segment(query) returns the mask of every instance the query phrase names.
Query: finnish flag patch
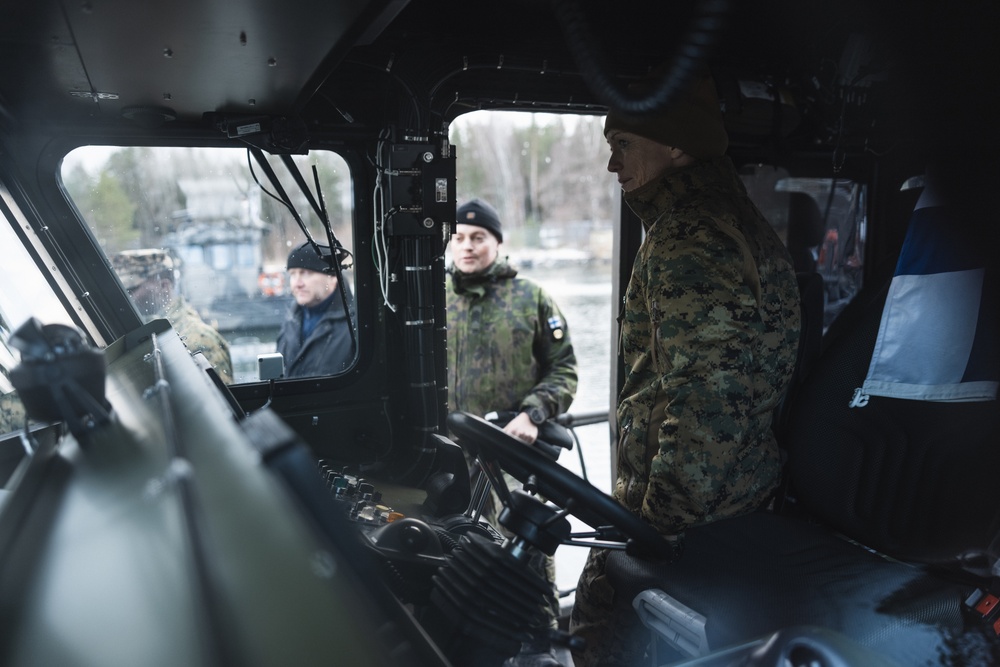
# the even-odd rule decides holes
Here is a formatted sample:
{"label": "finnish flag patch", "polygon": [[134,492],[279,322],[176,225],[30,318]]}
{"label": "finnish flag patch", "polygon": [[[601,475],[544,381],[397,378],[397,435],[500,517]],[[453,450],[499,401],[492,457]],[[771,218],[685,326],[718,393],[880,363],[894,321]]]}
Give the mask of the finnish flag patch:
{"label": "finnish flag patch", "polygon": [[564,336],[564,326],[561,318],[557,315],[553,315],[547,319],[547,324],[554,340],[561,340]]}

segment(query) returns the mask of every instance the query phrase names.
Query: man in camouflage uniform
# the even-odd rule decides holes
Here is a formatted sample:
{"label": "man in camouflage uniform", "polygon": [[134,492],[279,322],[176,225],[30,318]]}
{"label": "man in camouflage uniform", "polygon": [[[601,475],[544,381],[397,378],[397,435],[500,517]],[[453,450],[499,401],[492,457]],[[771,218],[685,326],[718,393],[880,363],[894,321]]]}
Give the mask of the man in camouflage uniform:
{"label": "man in camouflage uniform", "polygon": [[[147,322],[158,317],[165,317],[192,353],[202,352],[226,384],[232,382],[232,365],[228,344],[218,331],[203,321],[194,309],[187,304],[181,296],[174,293],[174,262],[166,252],[158,250],[138,250],[121,252],[112,258],[112,263],[124,286]],[[25,425],[25,408],[15,392],[0,395],[0,436],[21,428]]]}
{"label": "man in camouflage uniform", "polygon": [[[0,394],[0,436],[24,427],[26,413],[23,405],[9,380],[10,367],[0,364],[0,392],[9,391]],[[0,352],[5,353],[0,355],[0,359],[9,359],[8,363],[12,363],[14,359],[6,340],[11,334],[4,318],[0,313],[0,335],[4,335],[4,340],[0,341]]]}
{"label": "man in camouflage uniform", "polygon": [[[784,393],[793,368],[799,331],[799,296],[790,257],[777,235],[751,201],[730,159],[724,155],[728,144],[712,79],[706,77],[685,97],[654,117],[630,118],[612,110],[604,130],[612,151],[608,169],[617,175],[626,202],[642,221],[646,235],[638,252],[625,299],[620,335],[626,373],[617,413],[619,436],[615,498],[674,542],[678,556],[682,557],[682,534],[688,528],[753,511],[767,502],[780,478],[779,452],[771,429],[772,414]],[[647,636],[635,617],[613,617],[614,590],[604,574],[607,550],[592,549],[580,578],[570,628],[587,643],[574,657],[576,665],[641,665]]]}
{"label": "man in camouflage uniform", "polygon": [[451,242],[453,264],[447,277],[449,408],[482,416],[492,411],[513,411],[519,413],[504,430],[530,443],[537,438],[538,424],[569,409],[577,387],[576,360],[566,323],[555,301],[538,285],[529,279],[517,276],[517,270],[498,254],[503,237],[499,219],[493,207],[478,198],[457,209],[457,231]]}
{"label": "man in camouflage uniform", "polygon": [[[499,246],[503,239],[501,223],[494,208],[478,198],[458,207],[456,232],[451,241],[452,263],[447,279],[448,363],[449,409],[468,412],[481,417],[491,412],[510,412],[516,415],[503,427],[506,432],[530,444],[538,438],[538,426],[547,419],[568,410],[577,389],[576,358],[565,321],[556,303],[540,286],[528,279],[517,276],[517,270],[499,256]],[[555,574],[552,559],[547,557],[544,568],[554,593],[549,603],[553,625],[559,610],[555,587]],[[485,514],[495,524],[495,508]],[[511,477],[509,487],[521,488]]]}
{"label": "man in camouflage uniform", "polygon": [[231,383],[233,378],[232,364],[228,343],[215,328],[204,322],[195,310],[174,290],[175,280],[175,262],[166,251],[154,249],[122,251],[112,257],[112,263],[123,285],[144,318],[147,322],[157,318],[166,318],[192,354],[201,352],[226,384]]}
{"label": "man in camouflage uniform", "polygon": [[14,431],[23,428],[26,418],[26,412],[23,404],[19,399],[15,392],[12,392],[0,395],[0,436]]}

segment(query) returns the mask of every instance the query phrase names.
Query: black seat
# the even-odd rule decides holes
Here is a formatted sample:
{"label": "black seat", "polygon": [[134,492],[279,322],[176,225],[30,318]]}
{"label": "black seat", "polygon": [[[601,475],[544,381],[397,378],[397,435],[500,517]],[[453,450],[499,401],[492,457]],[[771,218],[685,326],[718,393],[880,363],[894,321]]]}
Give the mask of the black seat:
{"label": "black seat", "polygon": [[786,428],[790,446],[787,471],[796,492],[797,517],[762,511],[688,530],[683,557],[671,565],[644,561],[615,552],[608,558],[608,575],[615,587],[617,613],[630,613],[635,605],[662,649],[678,650],[674,658],[702,654],[758,639],[792,625],[828,628],[900,665],[945,664],[1000,665],[1000,641],[982,620],[962,608],[969,595],[991,584],[990,569],[996,567],[1000,506],[993,494],[1000,465],[1000,411],[996,401],[936,403],[871,396],[863,407],[850,407],[853,392],[865,381],[888,288],[862,290],[827,334],[821,356],[796,389]]}

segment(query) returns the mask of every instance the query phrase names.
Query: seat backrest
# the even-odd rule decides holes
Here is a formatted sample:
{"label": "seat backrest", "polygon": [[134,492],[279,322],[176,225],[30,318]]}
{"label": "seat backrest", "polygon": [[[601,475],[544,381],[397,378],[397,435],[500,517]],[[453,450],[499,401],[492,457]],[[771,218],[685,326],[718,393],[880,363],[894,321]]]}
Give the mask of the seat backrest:
{"label": "seat backrest", "polygon": [[789,458],[788,471],[798,500],[809,512],[854,539],[890,555],[928,562],[946,562],[987,550],[1000,524],[1000,502],[993,494],[1000,471],[1000,405],[995,401],[941,403],[869,396],[866,405],[852,407],[852,396],[866,378],[887,288],[867,293],[863,290],[841,315],[841,335],[833,334],[808,378],[801,384],[793,402],[788,427]]}
{"label": "seat backrest", "polygon": [[[972,570],[997,562],[1000,527],[1000,502],[993,494],[1000,471],[1000,406],[997,399],[947,402],[861,395],[876,344],[890,283],[862,289],[825,334],[821,355],[791,397],[787,427],[788,473],[798,504],[816,518],[869,547],[899,558],[934,563],[960,563]],[[987,267],[980,321],[996,317],[996,274]],[[995,375],[999,341],[981,329],[974,344],[985,342],[992,348],[989,372]],[[949,354],[948,345],[942,345],[934,356]],[[921,359],[908,367],[920,369]],[[920,328],[920,320],[910,326]]]}

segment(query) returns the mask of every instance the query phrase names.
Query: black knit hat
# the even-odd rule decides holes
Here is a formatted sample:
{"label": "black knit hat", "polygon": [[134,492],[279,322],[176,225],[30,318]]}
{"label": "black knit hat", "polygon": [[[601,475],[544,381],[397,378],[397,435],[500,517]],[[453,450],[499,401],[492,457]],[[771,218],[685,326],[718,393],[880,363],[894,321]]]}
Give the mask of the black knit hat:
{"label": "black knit hat", "polygon": [[331,253],[329,246],[323,245],[318,246],[322,256],[318,255],[314,246],[307,241],[293,250],[290,254],[287,261],[287,269],[299,268],[326,273],[334,273],[330,260]]}
{"label": "black knit hat", "polygon": [[481,227],[488,230],[501,242],[503,241],[502,226],[496,210],[490,205],[481,199],[475,198],[459,207],[456,212],[456,224],[466,224]]}
{"label": "black knit hat", "polygon": [[[728,135],[725,128],[714,81],[709,74],[702,74],[688,91],[673,102],[664,110],[645,116],[630,116],[612,109],[606,118],[604,130],[605,137],[613,130],[630,132],[668,146],[678,148],[697,159],[705,159],[724,155],[728,147]],[[649,94],[658,75],[655,71],[645,79],[629,87],[630,94]]]}

